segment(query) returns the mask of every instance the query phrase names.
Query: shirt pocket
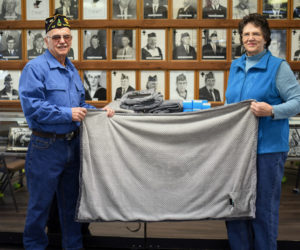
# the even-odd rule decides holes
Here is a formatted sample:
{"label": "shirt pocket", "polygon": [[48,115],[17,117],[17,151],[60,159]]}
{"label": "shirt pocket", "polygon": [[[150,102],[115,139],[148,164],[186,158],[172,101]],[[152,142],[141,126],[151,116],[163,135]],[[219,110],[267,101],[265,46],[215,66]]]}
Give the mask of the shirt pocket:
{"label": "shirt pocket", "polygon": [[69,102],[69,97],[68,92],[66,86],[64,86],[58,83],[51,81],[46,83],[46,98],[49,103],[54,104],[61,106],[67,106]]}

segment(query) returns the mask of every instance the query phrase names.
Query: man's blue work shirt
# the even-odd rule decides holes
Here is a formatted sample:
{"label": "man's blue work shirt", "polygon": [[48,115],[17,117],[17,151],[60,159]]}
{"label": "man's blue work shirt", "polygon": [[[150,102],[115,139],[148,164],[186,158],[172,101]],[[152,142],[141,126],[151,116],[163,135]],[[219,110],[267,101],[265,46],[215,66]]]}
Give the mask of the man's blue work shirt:
{"label": "man's blue work shirt", "polygon": [[24,114],[31,129],[39,131],[63,134],[76,130],[76,129],[81,123],[72,121],[72,113],[71,108],[74,107],[95,108],[94,107],[85,103],[85,94],[82,82],[77,70],[67,57],[66,60],[66,66],[61,65],[47,49],[44,54],[27,63],[22,72],[19,84],[19,94]]}

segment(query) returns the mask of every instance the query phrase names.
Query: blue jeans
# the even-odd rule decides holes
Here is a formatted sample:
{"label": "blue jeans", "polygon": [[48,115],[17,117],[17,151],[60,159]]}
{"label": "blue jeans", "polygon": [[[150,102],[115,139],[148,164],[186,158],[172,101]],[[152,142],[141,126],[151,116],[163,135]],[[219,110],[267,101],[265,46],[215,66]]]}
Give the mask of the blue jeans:
{"label": "blue jeans", "polygon": [[26,169],[27,186],[29,193],[29,197],[28,208],[24,232],[23,242],[26,250],[35,250],[46,249],[48,243],[48,239],[45,230],[46,225],[51,203],[56,191],[62,234],[62,245],[64,249],[78,249],[82,248],[81,226],[74,219],[79,186],[79,171],[80,163],[79,136],[69,141],[62,139],[48,138],[44,138],[32,135],[28,150],[25,169]]}
{"label": "blue jeans", "polygon": [[272,153],[270,154],[261,154],[257,155],[257,188],[256,211],[256,218],[252,220],[235,220],[226,222],[228,237],[230,245],[232,250],[248,250],[252,249],[259,250],[277,250],[278,223],[279,219],[279,210],[281,190],[281,181],[283,177],[284,165],[287,155],[287,153]]}

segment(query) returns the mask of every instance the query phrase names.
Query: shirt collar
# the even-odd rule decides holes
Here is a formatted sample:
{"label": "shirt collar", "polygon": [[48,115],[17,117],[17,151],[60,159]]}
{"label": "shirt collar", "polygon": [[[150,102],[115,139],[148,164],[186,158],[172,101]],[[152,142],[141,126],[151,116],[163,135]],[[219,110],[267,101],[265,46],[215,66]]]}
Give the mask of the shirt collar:
{"label": "shirt collar", "polygon": [[67,68],[72,70],[73,72],[74,67],[70,60],[69,60],[67,56],[66,59],[66,67],[65,67],[58,62],[56,58],[52,55],[48,49],[47,49],[44,54],[51,69],[52,68],[60,68],[65,69]]}
{"label": "shirt collar", "polygon": [[245,52],[240,58],[239,58],[237,63],[236,66],[241,68],[244,69],[245,67],[246,60],[250,60],[257,61],[257,63],[251,68],[257,68],[264,69],[267,67],[267,63],[271,54],[269,50],[263,49],[265,50],[256,55],[247,57]]}

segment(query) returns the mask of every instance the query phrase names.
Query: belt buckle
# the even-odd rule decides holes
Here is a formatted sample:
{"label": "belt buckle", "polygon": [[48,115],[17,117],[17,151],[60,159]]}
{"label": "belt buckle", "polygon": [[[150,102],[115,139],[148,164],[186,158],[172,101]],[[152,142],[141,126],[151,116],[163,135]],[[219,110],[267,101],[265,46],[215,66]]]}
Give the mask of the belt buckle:
{"label": "belt buckle", "polygon": [[71,132],[65,135],[65,140],[69,141],[73,139],[74,135],[74,131]]}

